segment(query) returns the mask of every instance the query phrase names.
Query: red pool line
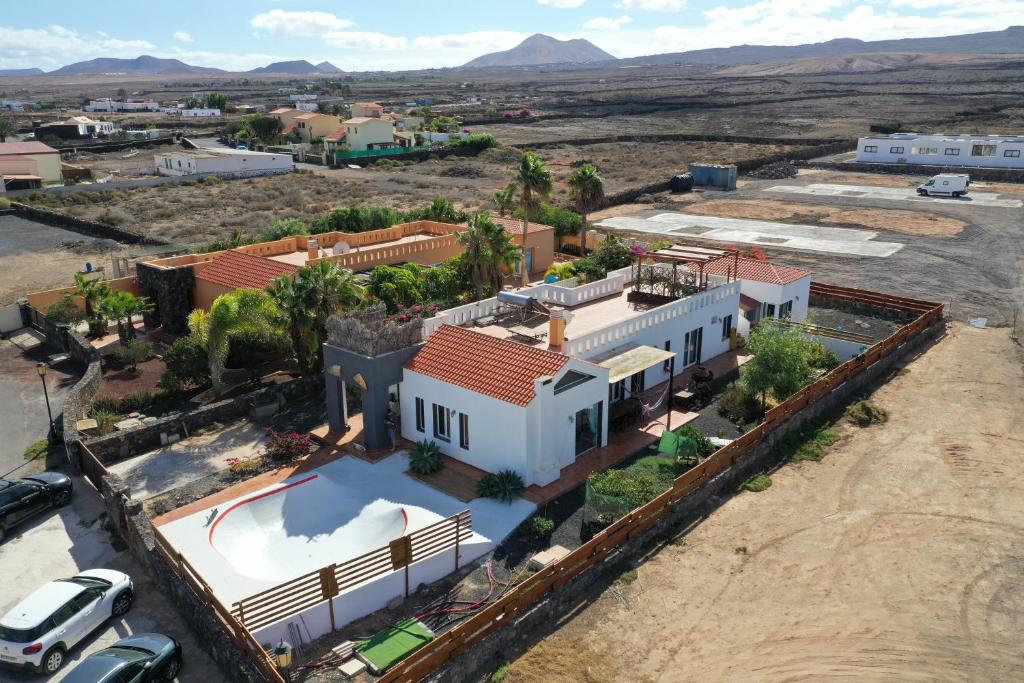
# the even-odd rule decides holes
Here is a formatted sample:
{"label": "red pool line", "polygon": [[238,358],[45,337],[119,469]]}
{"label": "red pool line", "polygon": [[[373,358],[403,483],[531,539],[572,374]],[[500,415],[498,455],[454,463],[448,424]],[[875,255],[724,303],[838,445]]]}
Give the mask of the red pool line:
{"label": "red pool line", "polygon": [[276,494],[318,478],[318,474],[313,475],[281,487],[240,501],[234,504],[222,513],[213,523],[210,528],[208,535],[208,541],[212,547],[212,538],[215,530],[220,521],[226,517],[231,512],[241,506],[272,495]]}

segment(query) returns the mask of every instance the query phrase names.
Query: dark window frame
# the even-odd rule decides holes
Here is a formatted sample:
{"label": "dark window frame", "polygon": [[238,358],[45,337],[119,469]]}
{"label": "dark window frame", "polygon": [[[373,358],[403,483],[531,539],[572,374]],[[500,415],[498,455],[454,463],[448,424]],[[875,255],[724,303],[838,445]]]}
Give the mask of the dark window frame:
{"label": "dark window frame", "polygon": [[878,146],[876,145],[865,145],[863,149],[864,153],[877,153],[878,151]]}
{"label": "dark window frame", "polygon": [[731,337],[731,333],[733,318],[733,314],[729,314],[724,316],[722,320],[722,339],[723,341]]}
{"label": "dark window frame", "polygon": [[459,412],[459,444],[462,449],[468,450],[469,446],[469,427],[468,423],[469,417],[466,413]]}
{"label": "dark window frame", "polygon": [[905,147],[901,146],[893,146],[889,148],[891,154],[901,154],[905,153]]}
{"label": "dark window frame", "polygon": [[415,397],[415,414],[416,430],[422,433],[425,433],[425,403],[423,399],[419,397]]}
{"label": "dark window frame", "polygon": [[[451,412],[444,406],[434,403],[432,406],[433,430],[435,438],[451,443]],[[443,426],[443,430],[438,428]]]}

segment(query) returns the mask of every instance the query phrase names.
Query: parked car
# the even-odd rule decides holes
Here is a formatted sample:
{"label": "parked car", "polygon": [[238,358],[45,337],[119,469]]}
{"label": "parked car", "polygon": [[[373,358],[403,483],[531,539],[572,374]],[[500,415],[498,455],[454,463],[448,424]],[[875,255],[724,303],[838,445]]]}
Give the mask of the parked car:
{"label": "parked car", "polygon": [[917,188],[918,194],[922,196],[947,196],[956,198],[968,194],[969,191],[970,179],[969,175],[963,174],[941,174],[933,177]]}
{"label": "parked car", "polygon": [[175,680],[181,668],[182,658],[182,645],[173,638],[159,634],[137,634],[121,640],[109,647],[90,655],[63,678],[64,683],[131,683],[170,682]]}
{"label": "parked car", "polygon": [[64,506],[70,502],[73,490],[72,480],[66,475],[55,472],[42,472],[36,475],[15,481],[0,479],[0,541],[2,541],[7,531],[20,522],[45,510]]}
{"label": "parked car", "polygon": [[52,674],[62,667],[67,653],[112,616],[117,617],[124,615],[131,607],[133,600],[133,584],[129,576],[121,572],[108,569],[91,569],[71,578],[57,580],[46,584],[24,599],[0,619],[0,665],[43,673]]}

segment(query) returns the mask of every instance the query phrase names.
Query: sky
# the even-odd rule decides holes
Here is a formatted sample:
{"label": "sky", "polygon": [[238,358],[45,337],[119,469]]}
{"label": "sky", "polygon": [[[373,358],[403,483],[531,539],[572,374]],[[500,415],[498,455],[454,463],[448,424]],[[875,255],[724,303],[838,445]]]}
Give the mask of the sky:
{"label": "sky", "polygon": [[1024,24],[1024,0],[609,0],[510,0],[493,4],[476,0],[357,2],[353,0],[181,0],[165,3],[112,0],[92,0],[84,12],[81,0],[43,0],[38,3],[4,1],[0,21],[0,68],[41,68],[48,71],[65,64],[100,57],[133,57],[143,54],[177,58],[191,64],[243,71],[278,60],[306,59],[314,63],[326,60],[347,71],[394,70],[457,66],[481,54],[510,48],[532,33],[544,33],[561,39],[583,37],[619,58],[742,44],[793,45],[846,37],[868,40],[949,35],[994,30]]}

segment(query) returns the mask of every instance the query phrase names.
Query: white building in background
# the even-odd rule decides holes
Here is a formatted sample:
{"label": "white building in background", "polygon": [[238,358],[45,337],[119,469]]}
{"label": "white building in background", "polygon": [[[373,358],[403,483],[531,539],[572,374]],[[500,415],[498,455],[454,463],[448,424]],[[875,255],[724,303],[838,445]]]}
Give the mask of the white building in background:
{"label": "white building in background", "polygon": [[963,167],[1011,168],[1024,169],[1024,136],[955,134],[949,135],[928,135],[916,133],[895,133],[888,135],[860,138],[858,142],[856,161],[866,163],[911,164]]}
{"label": "white building in background", "polygon": [[293,94],[289,96],[289,100],[293,102],[316,101],[318,96],[315,94]]}
{"label": "white building in background", "polygon": [[155,112],[160,110],[160,106],[158,102],[150,100],[129,99],[125,101],[121,101],[108,98],[102,98],[100,99],[90,100],[89,104],[84,107],[84,111],[91,112],[138,112],[142,111]]}
{"label": "white building in background", "polygon": [[156,170],[159,175],[172,176],[185,176],[210,173],[229,174],[273,175],[287,173],[295,170],[292,156],[288,154],[256,152],[221,148],[213,149],[180,150],[161,152],[154,155]]}
{"label": "white building in background", "polygon": [[0,108],[10,111],[21,111],[25,109],[28,104],[22,101],[7,98],[0,100]]}
{"label": "white building in background", "polygon": [[202,108],[184,109],[185,108],[176,110],[179,115],[184,118],[214,117],[219,116],[222,114],[221,110],[217,108]]}
{"label": "white building in background", "polygon": [[316,112],[319,110],[319,106],[317,102],[313,101],[313,102],[300,101],[295,103],[295,109],[305,112]]}

